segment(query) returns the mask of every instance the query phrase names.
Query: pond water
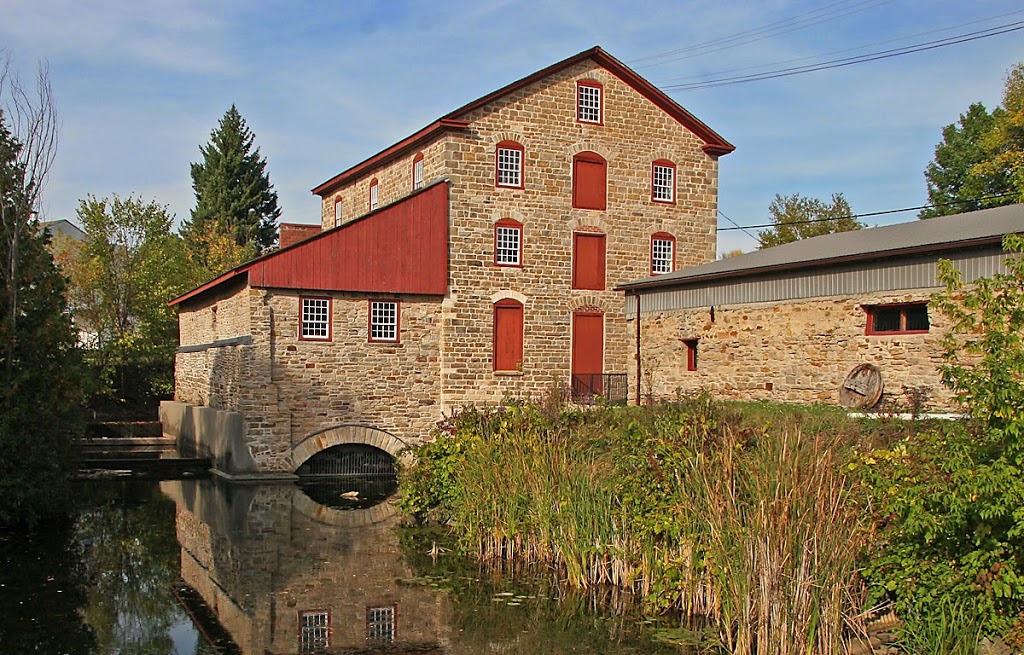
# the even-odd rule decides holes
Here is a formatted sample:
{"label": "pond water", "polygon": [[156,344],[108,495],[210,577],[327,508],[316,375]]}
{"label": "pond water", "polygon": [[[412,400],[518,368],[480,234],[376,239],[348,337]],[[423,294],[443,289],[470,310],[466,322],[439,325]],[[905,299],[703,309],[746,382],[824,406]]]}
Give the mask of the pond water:
{"label": "pond water", "polygon": [[83,483],[75,522],[33,537],[0,532],[0,653],[167,655],[332,653],[353,655],[375,652],[460,655],[493,652],[524,655],[680,653],[679,647],[655,639],[659,626],[642,621],[627,598],[607,592],[586,595],[569,592],[545,577],[490,574],[438,547],[429,533],[402,528],[393,504],[394,482],[330,483],[301,488],[295,485],[228,485],[214,480],[97,482]]}

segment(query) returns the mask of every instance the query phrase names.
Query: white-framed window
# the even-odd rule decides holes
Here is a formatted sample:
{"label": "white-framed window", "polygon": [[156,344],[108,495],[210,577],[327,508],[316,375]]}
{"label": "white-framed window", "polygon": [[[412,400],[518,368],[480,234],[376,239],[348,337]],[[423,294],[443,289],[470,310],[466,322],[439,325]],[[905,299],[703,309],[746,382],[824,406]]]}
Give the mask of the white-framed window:
{"label": "white-framed window", "polygon": [[424,185],[424,161],[423,154],[421,152],[415,156],[413,163],[413,188],[414,190],[422,188]]}
{"label": "white-framed window", "polygon": [[300,652],[305,653],[311,653],[330,648],[330,616],[328,611],[307,611],[300,614]]}
{"label": "white-framed window", "polygon": [[302,316],[300,337],[304,340],[330,340],[330,298],[302,297],[301,302],[301,310]]}
{"label": "white-framed window", "polygon": [[399,304],[395,301],[370,301],[369,322],[369,341],[397,342],[399,333]]}
{"label": "white-framed window", "polygon": [[522,188],[523,184],[522,170],[523,166],[523,147],[513,142],[503,142],[498,144],[496,158],[497,177],[496,182],[497,186]]}
{"label": "white-framed window", "polygon": [[577,120],[581,122],[593,123],[602,124],[602,87],[599,83],[592,81],[580,81],[577,87]]}
{"label": "white-framed window", "polygon": [[394,642],[396,635],[396,610],[395,606],[387,606],[383,607],[367,607],[367,640],[377,644]]}
{"label": "white-framed window", "polygon": [[495,264],[501,266],[522,266],[521,252],[522,246],[522,225],[516,221],[505,219],[497,223],[495,229]]}
{"label": "white-framed window", "polygon": [[371,182],[370,191],[370,210],[372,211],[378,207],[378,182],[375,180]]}
{"label": "white-framed window", "polygon": [[652,167],[652,200],[659,202],[674,202],[675,198],[674,194],[675,188],[675,166],[670,162],[662,160],[654,163]]}
{"label": "white-framed window", "polygon": [[334,218],[335,226],[339,226],[342,222],[343,214],[343,207],[342,198],[339,196],[335,198],[334,207]]}
{"label": "white-framed window", "polygon": [[652,237],[651,254],[651,273],[654,275],[669,273],[673,271],[674,263],[674,251],[675,239],[670,235],[663,233],[658,233]]}

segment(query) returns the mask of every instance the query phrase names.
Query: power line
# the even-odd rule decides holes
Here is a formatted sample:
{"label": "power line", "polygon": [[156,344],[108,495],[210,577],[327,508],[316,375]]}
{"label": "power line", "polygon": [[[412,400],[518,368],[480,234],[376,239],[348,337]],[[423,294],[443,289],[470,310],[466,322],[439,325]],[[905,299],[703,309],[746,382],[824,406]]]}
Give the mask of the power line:
{"label": "power line", "polygon": [[[964,204],[970,202],[977,202],[1017,195],[1009,192],[964,200],[942,203],[928,204],[920,206],[888,210],[820,219],[810,219],[799,221],[793,221],[780,224],[785,226],[827,222],[844,219],[854,219],[899,213],[937,207]],[[718,228],[719,232],[724,231],[741,230],[749,236],[748,229],[769,228],[779,227],[781,225],[775,223],[740,226],[727,217],[725,217],[737,227]],[[752,237],[759,241],[758,237]]]}
{"label": "power line", "polygon": [[816,64],[742,76],[723,78],[688,84],[673,85],[662,87],[666,91],[676,91],[701,89],[783,77],[841,67],[899,56],[977,40],[1024,29],[1024,20],[995,27],[919,44],[824,62]]}
{"label": "power line", "polygon": [[718,231],[737,229],[742,230],[744,234],[749,236],[759,243],[761,242],[761,238],[747,231],[746,228],[741,225],[724,214],[726,213],[721,210],[718,210],[718,215],[736,226],[734,227],[720,227]]}
{"label": "power line", "polygon": [[[847,4],[852,0],[843,0],[809,12],[741,32],[670,51],[647,56],[628,62],[638,68],[646,68],[712,53],[795,31],[840,18],[888,3],[893,0],[861,0],[849,10],[832,8]],[[654,59],[664,59],[653,63],[640,63]]]}
{"label": "power line", "polygon": [[660,87],[674,83],[682,83],[688,80],[698,80],[704,78],[749,70],[762,69],[802,61],[812,60],[833,55],[861,50],[872,47],[944,32],[1024,13],[1023,9],[941,28],[898,37],[891,39],[864,44],[854,47],[820,53],[813,55],[751,66],[729,69],[682,77],[660,80],[656,84]]}

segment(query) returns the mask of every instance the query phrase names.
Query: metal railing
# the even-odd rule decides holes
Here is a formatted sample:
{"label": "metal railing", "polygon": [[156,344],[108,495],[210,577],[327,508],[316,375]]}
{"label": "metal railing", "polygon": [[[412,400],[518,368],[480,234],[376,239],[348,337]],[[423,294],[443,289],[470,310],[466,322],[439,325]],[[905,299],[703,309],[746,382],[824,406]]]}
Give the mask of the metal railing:
{"label": "metal railing", "polygon": [[618,404],[623,404],[627,402],[628,390],[627,374],[618,374],[603,373],[599,374],[572,374],[571,379],[571,386],[572,402],[587,404],[602,400],[607,403]]}

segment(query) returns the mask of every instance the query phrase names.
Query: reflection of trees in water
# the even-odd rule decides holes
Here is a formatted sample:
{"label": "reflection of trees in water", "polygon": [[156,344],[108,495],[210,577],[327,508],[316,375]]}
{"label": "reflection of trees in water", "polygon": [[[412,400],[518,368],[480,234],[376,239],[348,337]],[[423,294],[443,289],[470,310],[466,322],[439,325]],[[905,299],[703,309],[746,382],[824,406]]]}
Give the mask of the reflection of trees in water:
{"label": "reflection of trees in water", "polygon": [[93,582],[84,611],[86,620],[95,630],[98,653],[161,655],[175,652],[175,646],[168,629],[185,619],[171,592],[171,584],[179,578],[179,553],[174,533],[175,504],[163,497],[151,482],[94,484],[79,514],[75,528],[85,556],[86,568]]}
{"label": "reflection of trees in water", "polygon": [[79,609],[85,602],[88,582],[81,552],[72,535],[69,524],[46,525],[43,534],[26,535],[0,532],[0,650],[4,653],[35,653],[41,655],[57,655],[93,652],[95,637],[91,628],[83,622]]}

